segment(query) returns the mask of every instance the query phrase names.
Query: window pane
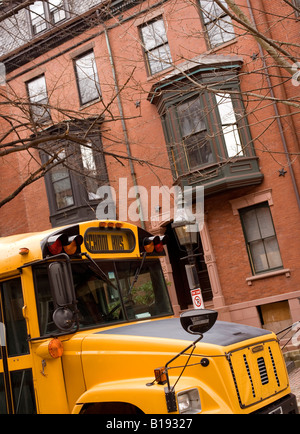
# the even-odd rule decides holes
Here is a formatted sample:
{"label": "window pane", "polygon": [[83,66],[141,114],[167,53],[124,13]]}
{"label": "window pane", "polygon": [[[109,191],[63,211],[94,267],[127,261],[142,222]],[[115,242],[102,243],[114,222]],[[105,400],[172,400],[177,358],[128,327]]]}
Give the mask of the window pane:
{"label": "window pane", "polygon": [[268,265],[267,258],[264,246],[263,241],[259,240],[261,241],[256,241],[251,243],[250,245],[251,255],[253,262],[255,272],[261,272],[265,270],[268,270]]}
{"label": "window pane", "polygon": [[[204,23],[207,31],[208,37],[211,47],[214,47],[229,41],[235,37],[234,30],[231,18],[212,0],[200,0],[200,4]],[[226,8],[227,6],[225,0],[222,0],[222,2]]]}
{"label": "window pane", "polygon": [[57,207],[59,209],[73,205],[74,203],[71,184],[70,179],[68,176],[67,178],[63,179],[58,182],[54,182],[53,185],[55,196]]}
{"label": "window pane", "polygon": [[141,28],[144,45],[144,47],[146,50],[150,50],[156,47],[156,42],[153,25],[151,24],[149,24]]}
{"label": "window pane", "polygon": [[13,395],[14,403],[14,408],[15,414],[36,414],[35,396],[34,393],[32,371],[29,369],[25,370],[11,372],[11,379]]}
{"label": "window pane", "polygon": [[265,247],[266,252],[269,265],[270,268],[277,268],[282,266],[282,261],[277,240],[276,237],[271,237],[273,238],[269,238],[264,241]]}
{"label": "window pane", "polygon": [[152,27],[153,28],[154,38],[156,42],[156,46],[161,45],[167,42],[167,37],[164,24],[164,22],[161,18],[161,20],[154,21]]}
{"label": "window pane", "polygon": [[[61,164],[59,164],[51,170],[51,176],[53,187],[57,208],[59,209],[67,207],[73,205],[74,203],[72,188],[68,169]],[[59,154],[59,159],[63,160],[67,157],[65,151],[61,151]]]}
{"label": "window pane", "polygon": [[256,215],[256,210],[254,209],[250,211],[249,211],[243,215],[243,221],[244,227],[246,234],[248,243],[249,242],[251,242],[255,240],[261,239],[261,235],[260,232]]}
{"label": "window pane", "polygon": [[34,4],[30,6],[30,16],[31,20],[32,28],[34,35],[39,33],[47,28],[47,24],[45,19],[45,15],[44,6],[42,1],[38,1],[34,3]]}
{"label": "window pane", "polygon": [[206,139],[206,133],[200,133],[196,134],[185,140],[185,147],[187,154],[189,169],[194,169],[204,164],[208,163],[213,162],[213,156],[210,144]]}
{"label": "window pane", "polygon": [[[208,22],[212,21],[218,18],[219,16],[224,15],[224,11],[213,1],[215,0],[200,0],[200,3],[202,10],[204,21],[205,23]],[[225,0],[221,0],[225,7],[227,7],[226,1]]]}
{"label": "window pane", "polygon": [[181,136],[184,142],[186,157],[189,169],[191,170],[213,161],[213,156],[210,144],[207,139],[206,125],[204,119],[204,114],[202,109],[200,96],[178,105],[177,110],[177,114],[181,132]]}
{"label": "window pane", "polygon": [[5,390],[4,379],[4,375],[2,374],[0,374],[0,415],[3,414],[7,414],[6,399]]}
{"label": "window pane", "polygon": [[31,105],[31,110],[33,117],[34,121],[45,121],[50,119],[50,112],[48,106],[47,108],[48,102],[48,98],[45,77],[44,75],[28,82],[27,81],[27,86],[29,98]]}
{"label": "window pane", "polygon": [[215,95],[217,103],[219,113],[221,121],[223,134],[226,146],[227,153],[229,158],[236,156],[243,156],[244,154],[238,130],[235,112],[230,94],[224,94],[223,96]]}
{"label": "window pane", "polygon": [[158,72],[171,66],[171,59],[170,50],[168,45],[164,45],[164,46],[154,49],[150,52],[148,53],[148,57],[150,69],[151,73],[154,74]]}
{"label": "window pane", "polygon": [[234,30],[231,22],[231,18],[230,17],[226,17],[226,19],[219,19],[207,25],[207,29],[210,42],[211,46],[214,47],[229,41],[235,37]]}
{"label": "window pane", "polygon": [[148,23],[141,28],[141,32],[143,41],[144,48],[148,59],[148,64],[151,75],[158,72],[171,66],[172,61],[169,47],[165,28],[163,19],[156,19],[158,20]]}
{"label": "window pane", "polygon": [[257,214],[257,218],[259,225],[261,233],[262,238],[265,238],[270,237],[275,235],[275,232],[271,215],[269,210],[266,206],[262,208],[258,208],[256,214]]}
{"label": "window pane", "polygon": [[22,309],[24,305],[21,282],[20,279],[13,279],[1,284],[4,309],[4,320],[6,332],[6,340],[7,352],[9,357],[14,356],[29,354],[29,348],[27,340],[27,331],[26,322],[23,316]]}
{"label": "window pane", "polygon": [[97,69],[95,58],[93,52],[87,54],[76,60],[75,66],[76,64],[77,81],[80,94],[81,103],[84,104],[94,100],[100,97],[101,95],[100,87]]}
{"label": "window pane", "polygon": [[49,3],[50,18],[52,23],[54,24],[65,19],[66,18],[66,14],[64,2],[63,0],[50,0]]}
{"label": "window pane", "polygon": [[224,140],[225,140],[227,153],[229,158],[236,157],[240,157],[244,155],[244,153],[240,142],[240,138],[238,130],[236,125],[231,125],[233,126],[223,126],[223,130]]}
{"label": "window pane", "polygon": [[167,43],[167,38],[163,19],[159,19],[151,23],[149,23],[141,28],[144,45],[144,46],[147,51],[164,44]]}
{"label": "window pane", "polygon": [[[80,147],[83,167],[83,172],[85,176],[85,181],[87,189],[87,192],[89,200],[93,200],[100,199],[100,195],[97,195],[97,191],[100,186],[100,184],[97,179],[98,178],[97,173],[97,169],[94,154],[92,148],[85,146],[81,145]],[[92,146],[91,142],[88,146]]]}
{"label": "window pane", "polygon": [[206,130],[204,119],[203,111],[201,107],[201,103],[200,98],[196,98],[185,103],[179,105],[177,110],[181,127],[181,132],[183,137],[186,137],[192,134]]}

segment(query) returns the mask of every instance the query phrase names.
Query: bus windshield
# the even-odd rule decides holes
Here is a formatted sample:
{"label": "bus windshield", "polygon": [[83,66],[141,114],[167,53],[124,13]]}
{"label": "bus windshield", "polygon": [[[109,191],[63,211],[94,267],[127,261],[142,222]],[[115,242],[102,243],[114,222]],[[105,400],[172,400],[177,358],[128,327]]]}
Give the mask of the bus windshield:
{"label": "bus windshield", "polygon": [[[90,262],[72,262],[72,270],[76,296],[80,329],[102,326],[114,323],[164,316],[173,314],[165,281],[159,260],[146,260],[134,285],[132,284],[142,262],[135,260],[122,261],[96,261],[98,265],[106,276],[102,276]],[[59,332],[53,321],[54,305],[48,275],[48,264],[42,264],[35,267],[34,272],[40,332],[41,336]]]}

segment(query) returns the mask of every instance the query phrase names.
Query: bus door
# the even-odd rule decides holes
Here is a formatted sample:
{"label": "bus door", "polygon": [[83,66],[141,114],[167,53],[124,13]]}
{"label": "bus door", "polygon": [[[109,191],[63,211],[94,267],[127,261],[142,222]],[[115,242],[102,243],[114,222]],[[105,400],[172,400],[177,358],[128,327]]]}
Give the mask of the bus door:
{"label": "bus door", "polygon": [[21,282],[21,278],[15,278],[0,283],[0,335],[1,339],[0,366],[0,414],[36,414],[36,404],[33,384],[32,363],[28,341],[26,322],[23,316],[22,309],[24,304],[23,299]]}

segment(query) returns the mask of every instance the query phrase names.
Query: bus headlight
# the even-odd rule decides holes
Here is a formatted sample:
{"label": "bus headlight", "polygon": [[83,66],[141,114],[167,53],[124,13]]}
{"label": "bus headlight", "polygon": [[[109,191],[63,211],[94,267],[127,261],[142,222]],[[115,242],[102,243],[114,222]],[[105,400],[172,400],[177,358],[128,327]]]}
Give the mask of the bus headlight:
{"label": "bus headlight", "polygon": [[201,404],[198,389],[192,389],[177,393],[178,409],[180,414],[185,413],[191,414],[195,413],[199,413],[201,410]]}

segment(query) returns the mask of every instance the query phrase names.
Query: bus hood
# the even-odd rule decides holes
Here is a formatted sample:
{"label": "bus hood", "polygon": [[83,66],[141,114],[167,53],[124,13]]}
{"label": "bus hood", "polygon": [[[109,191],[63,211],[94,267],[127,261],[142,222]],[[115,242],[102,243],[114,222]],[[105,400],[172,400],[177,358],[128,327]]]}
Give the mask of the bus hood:
{"label": "bus hood", "polygon": [[[133,336],[155,338],[175,339],[178,340],[195,341],[197,337],[186,332],[182,327],[179,319],[175,318],[147,321],[125,325],[107,330],[99,331],[95,334],[106,335]],[[204,336],[200,342],[222,346],[226,346],[238,343],[242,341],[271,334],[271,332],[261,329],[249,326],[227,322],[217,321],[215,325]]]}
{"label": "bus hood", "polygon": [[[241,409],[251,408],[273,396],[281,394],[288,389],[288,380],[281,352],[276,337],[272,332],[249,326],[225,322],[217,321],[196,346],[189,368],[185,370],[186,379],[190,381],[189,387],[199,386],[209,390],[224,394],[227,387],[235,387],[236,395]],[[150,389],[145,386],[154,380],[154,369],[164,366],[199,337],[188,333],[182,328],[179,318],[164,318],[166,319],[147,320],[136,323],[118,325],[96,331],[85,336],[82,342],[81,353],[82,365],[87,389],[101,389],[101,395],[106,390],[110,390],[109,401],[114,401],[113,395],[121,384],[126,384],[125,391],[131,385],[139,383],[140,391]],[[171,382],[176,383],[180,377],[180,385],[185,384],[184,376],[181,377],[182,366],[186,361],[186,357],[180,361],[176,360],[170,372],[173,377]],[[209,368],[199,368],[200,356],[209,358]],[[203,375],[203,369],[205,369],[205,382]],[[222,386],[226,388],[221,391]]]}

